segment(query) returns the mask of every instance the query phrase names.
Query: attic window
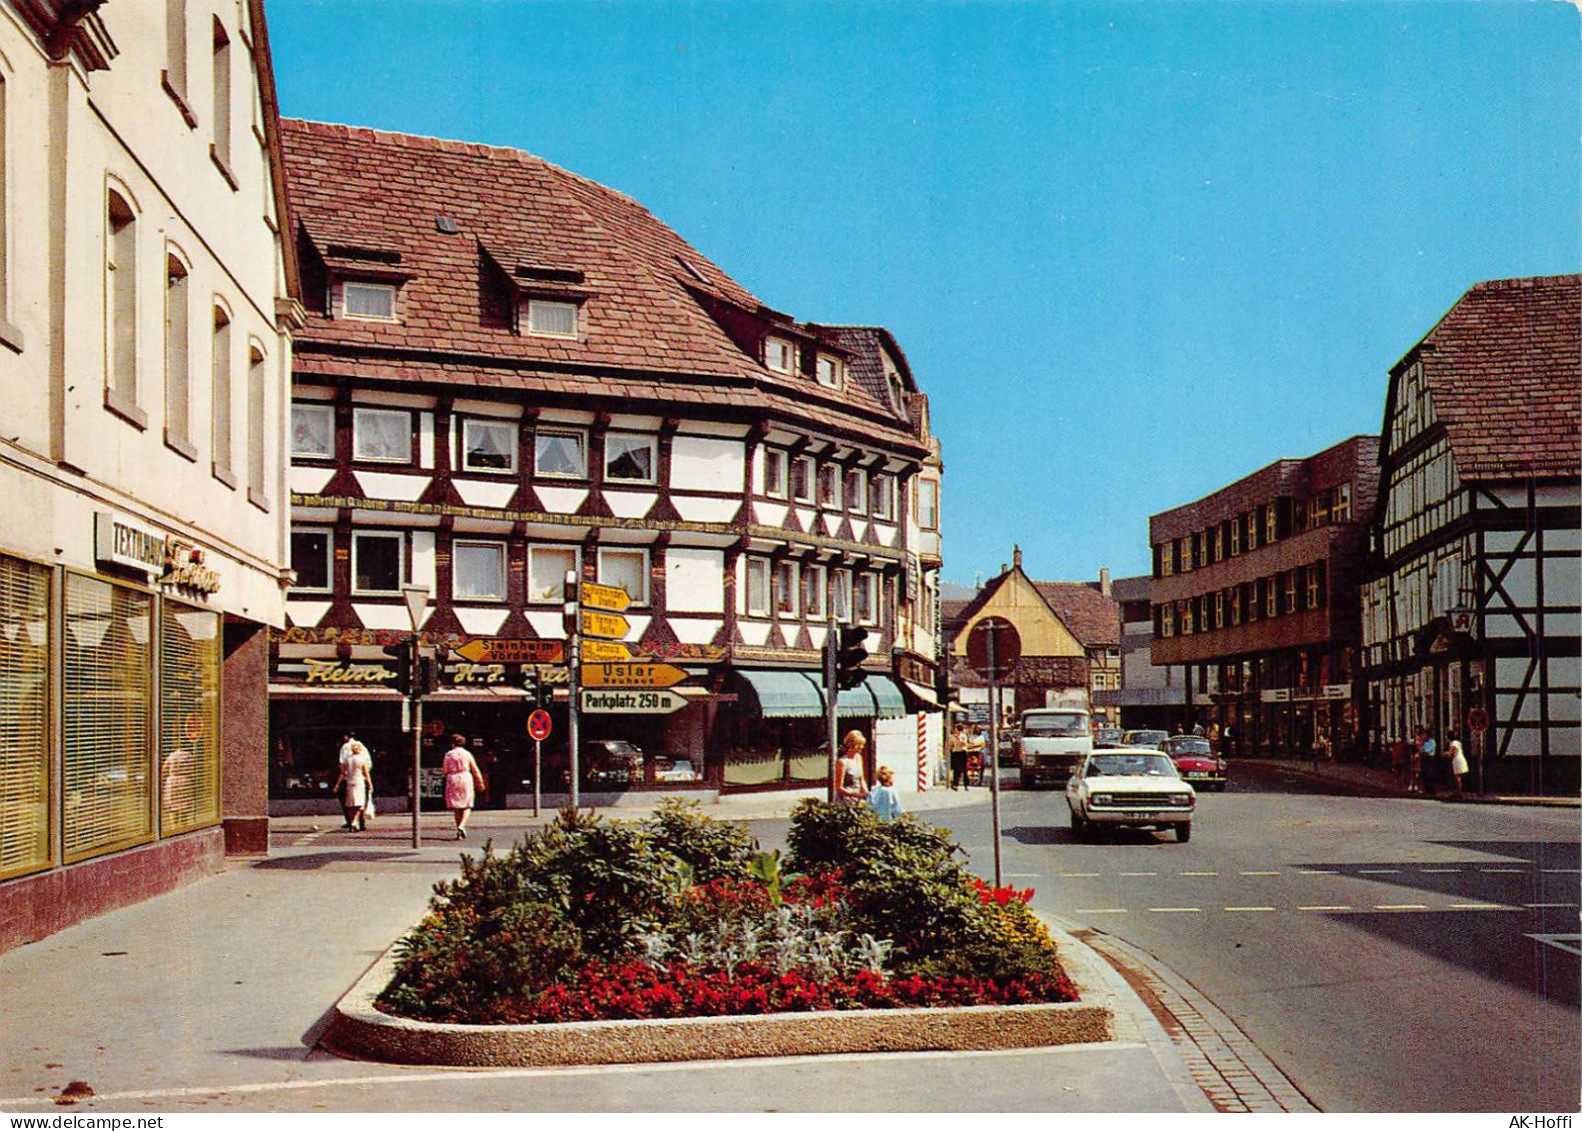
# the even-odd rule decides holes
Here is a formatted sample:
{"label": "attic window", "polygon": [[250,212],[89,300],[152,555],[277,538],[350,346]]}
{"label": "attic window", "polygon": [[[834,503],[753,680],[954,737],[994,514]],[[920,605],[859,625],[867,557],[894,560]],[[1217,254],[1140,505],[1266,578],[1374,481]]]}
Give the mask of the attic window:
{"label": "attic window", "polygon": [[437,215],[435,219],[435,226],[437,231],[442,234],[457,234],[458,228],[456,221],[452,217],[445,215]]}
{"label": "attic window", "polygon": [[795,346],[790,340],[772,336],[765,339],[764,352],[764,364],[772,371],[788,374],[793,373],[795,369],[796,353]]}
{"label": "attic window", "polygon": [[832,388],[839,388],[842,382],[844,363],[838,358],[830,354],[820,353],[817,359],[815,374],[819,384]]}
{"label": "attic window", "polygon": [[342,286],[342,304],[344,316],[349,319],[388,321],[396,321],[396,287],[392,284],[347,281]]}
{"label": "attic window", "polygon": [[699,281],[706,284],[710,283],[709,278],[703,273],[699,267],[689,260],[680,256],[676,256],[677,260],[686,271]]}
{"label": "attic window", "polygon": [[577,322],[578,304],[574,302],[532,298],[527,301],[526,323],[528,335],[575,338],[577,333]]}

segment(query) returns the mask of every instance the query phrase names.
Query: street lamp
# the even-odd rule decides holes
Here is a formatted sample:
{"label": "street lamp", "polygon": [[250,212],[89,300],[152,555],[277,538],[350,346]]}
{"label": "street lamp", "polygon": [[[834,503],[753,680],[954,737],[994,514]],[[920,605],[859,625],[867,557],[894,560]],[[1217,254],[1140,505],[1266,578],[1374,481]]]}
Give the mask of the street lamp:
{"label": "street lamp", "polygon": [[420,668],[419,650],[420,642],[419,630],[426,615],[430,589],[422,584],[409,584],[402,587],[402,593],[410,619],[412,634],[409,662],[409,711],[412,724],[412,806],[411,844],[414,849],[420,848],[422,699],[422,682],[418,675]]}

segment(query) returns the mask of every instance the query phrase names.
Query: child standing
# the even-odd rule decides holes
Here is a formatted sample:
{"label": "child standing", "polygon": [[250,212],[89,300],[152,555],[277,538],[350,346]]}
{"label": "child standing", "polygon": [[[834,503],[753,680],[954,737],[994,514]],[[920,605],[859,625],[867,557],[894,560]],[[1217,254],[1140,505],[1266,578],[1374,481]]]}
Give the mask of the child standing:
{"label": "child standing", "polygon": [[882,766],[877,771],[877,784],[870,792],[867,800],[870,807],[881,820],[893,820],[899,817],[904,811],[897,792],[894,787],[894,772],[889,766]]}

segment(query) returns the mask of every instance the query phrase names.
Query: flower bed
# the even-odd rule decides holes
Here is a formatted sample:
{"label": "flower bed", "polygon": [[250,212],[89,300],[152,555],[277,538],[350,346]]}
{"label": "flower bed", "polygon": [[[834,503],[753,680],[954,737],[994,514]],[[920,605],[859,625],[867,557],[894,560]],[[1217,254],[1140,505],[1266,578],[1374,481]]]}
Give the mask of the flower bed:
{"label": "flower bed", "polygon": [[967,873],[946,833],[911,818],[882,823],[865,810],[803,801],[793,814],[787,858],[761,852],[742,827],[705,818],[693,802],[669,801],[649,821],[609,822],[567,809],[550,828],[503,853],[463,859],[461,877],[438,885],[431,912],[395,949],[395,974],[375,1003],[385,1013],[422,1021],[493,1025],[688,1018],[931,1007],[1071,1002],[1076,997],[1045,928],[1027,907],[1032,891],[990,887]]}

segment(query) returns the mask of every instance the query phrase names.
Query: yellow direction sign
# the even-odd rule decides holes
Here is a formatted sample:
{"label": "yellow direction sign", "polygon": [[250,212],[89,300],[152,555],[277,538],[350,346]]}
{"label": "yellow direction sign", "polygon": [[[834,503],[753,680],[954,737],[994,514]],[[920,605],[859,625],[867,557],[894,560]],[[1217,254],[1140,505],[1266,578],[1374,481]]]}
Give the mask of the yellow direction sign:
{"label": "yellow direction sign", "polygon": [[601,612],[584,609],[580,613],[581,631],[583,635],[611,639],[619,639],[625,636],[629,630],[630,626],[626,618],[617,614]]}
{"label": "yellow direction sign", "polygon": [[551,664],[563,660],[564,643],[558,640],[534,640],[482,637],[470,639],[451,650],[461,659],[480,664],[486,663]]}
{"label": "yellow direction sign", "polygon": [[582,660],[586,663],[622,663],[634,659],[629,645],[620,641],[585,640],[581,648]]}
{"label": "yellow direction sign", "polygon": [[682,669],[665,663],[604,663],[600,664],[584,664],[581,669],[581,685],[588,688],[603,687],[664,688],[669,687],[686,679],[688,674]]}
{"label": "yellow direction sign", "polygon": [[580,585],[579,594],[580,603],[586,608],[616,613],[624,612],[630,606],[630,597],[624,589],[595,583],[584,582]]}

